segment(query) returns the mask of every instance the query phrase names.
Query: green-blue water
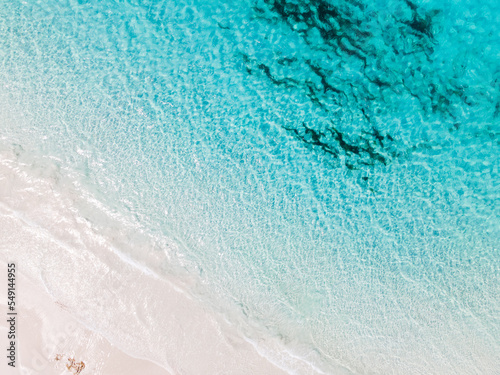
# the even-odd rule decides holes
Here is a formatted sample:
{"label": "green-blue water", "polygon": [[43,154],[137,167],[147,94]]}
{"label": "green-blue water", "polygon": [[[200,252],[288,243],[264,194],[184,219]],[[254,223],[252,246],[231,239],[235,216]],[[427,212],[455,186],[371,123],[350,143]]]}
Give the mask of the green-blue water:
{"label": "green-blue water", "polygon": [[[2,142],[49,155],[82,176],[82,184],[93,191],[103,203],[131,217],[153,235],[175,245],[171,262],[200,278],[206,298],[217,303],[229,320],[244,322],[242,331],[251,338],[268,335],[279,338],[292,351],[330,374],[339,365],[355,373],[400,374],[493,374],[500,368],[499,165],[500,97],[500,6],[496,1],[467,2],[226,0],[215,2],[193,1],[47,1],[0,1],[0,125]],[[155,251],[172,251],[160,246]],[[165,264],[165,273],[174,266]]]}

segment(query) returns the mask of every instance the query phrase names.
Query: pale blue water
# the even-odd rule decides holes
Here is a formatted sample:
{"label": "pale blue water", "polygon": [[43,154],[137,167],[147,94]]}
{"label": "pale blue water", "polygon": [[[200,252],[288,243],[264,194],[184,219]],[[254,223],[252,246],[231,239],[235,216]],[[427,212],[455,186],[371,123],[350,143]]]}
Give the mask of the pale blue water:
{"label": "pale blue water", "polygon": [[[137,220],[146,229],[177,244],[174,263],[199,276],[210,299],[249,336],[278,336],[290,350],[331,374],[338,365],[355,373],[398,374],[495,374],[500,367],[500,276],[499,257],[500,5],[495,1],[358,2],[282,1],[58,1],[0,1],[0,105],[2,141],[57,157],[63,167],[78,171],[102,202]],[[16,123],[5,122],[6,112],[15,113]],[[165,264],[165,273],[174,266]]]}

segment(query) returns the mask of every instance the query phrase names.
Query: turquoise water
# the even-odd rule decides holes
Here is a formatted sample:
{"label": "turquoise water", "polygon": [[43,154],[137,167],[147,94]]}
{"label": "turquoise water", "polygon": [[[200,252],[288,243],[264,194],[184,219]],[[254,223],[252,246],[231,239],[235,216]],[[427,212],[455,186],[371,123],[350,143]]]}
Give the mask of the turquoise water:
{"label": "turquoise water", "polygon": [[170,253],[171,263],[162,265],[166,274],[180,267],[201,280],[198,294],[212,303],[249,338],[272,337],[328,374],[340,365],[354,373],[397,374],[443,373],[492,374],[500,367],[500,291],[499,244],[500,6],[494,1],[470,2],[434,1],[349,2],[297,1],[102,1],[0,2],[0,106],[2,142],[50,155],[63,167],[79,174],[82,187],[91,191],[102,203],[132,218],[161,243],[154,251]]}

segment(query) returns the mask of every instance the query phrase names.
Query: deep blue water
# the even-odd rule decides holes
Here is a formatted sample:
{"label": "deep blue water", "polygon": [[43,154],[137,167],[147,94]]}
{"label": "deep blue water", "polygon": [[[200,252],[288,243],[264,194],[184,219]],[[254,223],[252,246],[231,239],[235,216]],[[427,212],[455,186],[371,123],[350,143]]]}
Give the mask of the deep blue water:
{"label": "deep blue water", "polygon": [[173,245],[155,250],[171,252],[172,264],[164,264],[165,272],[180,266],[199,278],[205,298],[213,302],[250,337],[274,336],[294,352],[331,374],[338,365],[357,373],[396,374],[464,373],[493,374],[500,366],[499,178],[500,82],[500,6],[496,1],[356,2],[262,0],[254,1],[57,1],[0,2],[0,114],[15,117],[15,123],[1,121],[2,142],[40,151],[81,174],[83,183],[105,204],[137,220],[151,234]]}

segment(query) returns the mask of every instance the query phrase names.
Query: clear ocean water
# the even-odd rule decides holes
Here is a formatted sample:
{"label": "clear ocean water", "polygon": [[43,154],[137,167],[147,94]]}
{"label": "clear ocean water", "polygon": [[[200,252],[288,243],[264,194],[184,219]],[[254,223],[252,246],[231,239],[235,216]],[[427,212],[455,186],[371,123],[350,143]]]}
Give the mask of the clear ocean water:
{"label": "clear ocean water", "polygon": [[500,370],[500,141],[500,3],[496,1],[406,0],[376,1],[284,0],[18,1],[0,1],[0,142],[47,156],[78,177],[79,186],[112,210],[131,219],[158,242],[152,251],[168,253],[171,262],[160,265],[166,274],[186,272],[199,281],[191,292],[211,304],[252,341],[266,336],[328,374],[341,367],[357,374],[498,374]]}

